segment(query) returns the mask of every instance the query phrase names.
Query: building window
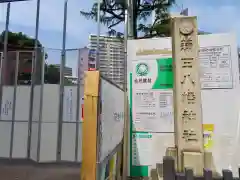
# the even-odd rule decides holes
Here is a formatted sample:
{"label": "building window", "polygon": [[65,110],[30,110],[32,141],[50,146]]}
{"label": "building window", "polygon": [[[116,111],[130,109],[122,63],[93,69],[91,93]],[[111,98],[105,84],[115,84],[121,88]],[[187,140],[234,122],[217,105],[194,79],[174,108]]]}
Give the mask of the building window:
{"label": "building window", "polygon": [[95,64],[88,64],[88,67],[91,68],[95,68]]}

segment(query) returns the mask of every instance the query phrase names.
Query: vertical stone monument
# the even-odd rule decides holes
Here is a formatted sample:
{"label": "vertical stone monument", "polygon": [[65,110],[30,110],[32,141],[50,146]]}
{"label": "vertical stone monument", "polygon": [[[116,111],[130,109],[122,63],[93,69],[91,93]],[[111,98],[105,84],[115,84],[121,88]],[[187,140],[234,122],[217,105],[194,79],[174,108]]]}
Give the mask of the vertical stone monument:
{"label": "vertical stone monument", "polygon": [[202,123],[201,93],[200,78],[199,73],[200,67],[199,56],[198,33],[197,22],[196,17],[174,17],[172,20],[172,44],[173,58],[174,80],[174,87],[173,91],[174,103],[175,136],[175,142],[177,150],[177,167],[178,171],[183,171],[183,169],[188,167],[193,169],[196,175],[200,175],[203,173],[204,161],[203,136]]}

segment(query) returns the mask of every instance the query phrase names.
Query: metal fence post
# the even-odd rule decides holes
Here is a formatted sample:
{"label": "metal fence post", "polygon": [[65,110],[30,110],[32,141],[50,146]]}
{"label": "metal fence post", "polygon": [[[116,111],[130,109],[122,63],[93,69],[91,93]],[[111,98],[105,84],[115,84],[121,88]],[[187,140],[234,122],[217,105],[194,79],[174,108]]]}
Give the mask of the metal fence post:
{"label": "metal fence post", "polygon": [[97,146],[96,144],[97,150],[97,157],[96,174],[96,178],[97,180],[100,179],[101,173],[101,166],[100,161],[101,151],[100,153],[101,147],[101,127],[100,116],[101,98],[101,80],[100,63],[100,39],[101,27],[100,20],[101,6],[102,0],[98,0],[97,3],[97,43],[96,66],[96,70],[99,71],[100,75],[99,84],[98,101],[98,105],[97,112],[98,115],[97,120]]}
{"label": "metal fence post", "polygon": [[10,148],[10,159],[12,158],[13,150],[13,146],[14,134],[15,120],[16,110],[16,106],[17,90],[18,80],[19,64],[19,51],[14,52],[16,53],[16,57],[15,70],[15,74],[14,89],[13,100],[12,117],[11,131]]}
{"label": "metal fence post", "polygon": [[64,15],[63,30],[63,34],[62,49],[61,60],[60,77],[59,95],[59,114],[58,131],[58,136],[57,149],[57,153],[56,157],[57,161],[60,161],[61,159],[62,138],[62,132],[63,118],[63,114],[64,88],[64,73],[66,61],[66,32],[67,20],[67,16],[68,0],[65,0],[64,5]]}
{"label": "metal fence post", "polygon": [[126,180],[128,175],[128,156],[129,150],[128,152],[129,142],[129,129],[130,131],[129,124],[130,126],[128,118],[129,115],[128,110],[128,104],[127,85],[127,44],[128,34],[129,26],[128,28],[129,18],[129,10],[130,4],[129,0],[126,0],[125,18],[124,27],[124,82],[123,86],[124,92],[124,127],[123,146],[123,152],[122,156],[123,162],[122,167],[123,165],[122,172],[122,176],[123,180]]}
{"label": "metal fence post", "polygon": [[80,72],[81,67],[80,69],[81,63],[81,58],[80,54],[81,52],[79,48],[78,51],[78,60],[77,67],[78,65],[77,70],[78,70],[77,85],[77,105],[76,109],[77,107],[76,116],[76,129],[75,146],[75,160],[77,163],[78,159],[78,153],[79,147],[78,149],[79,141],[79,126],[81,122],[80,121],[80,101],[81,97],[80,95],[81,87],[80,89],[81,85]]}
{"label": "metal fence post", "polygon": [[36,69],[37,63],[38,45],[39,24],[40,10],[40,0],[37,0],[37,6],[36,17],[35,34],[35,41],[34,48],[35,52],[33,53],[32,62],[32,69],[31,84],[30,101],[29,116],[28,121],[28,133],[27,150],[27,158],[30,158],[31,152],[31,144],[32,128],[32,124],[33,118],[32,120],[33,112],[33,108],[34,90],[36,78]]}
{"label": "metal fence post", "polygon": [[30,158],[31,150],[31,144],[32,128],[32,124],[33,118],[32,120],[33,113],[33,109],[34,93],[35,82],[36,76],[35,78],[36,68],[36,52],[33,52],[32,57],[32,67],[31,78],[31,82],[30,99],[30,103],[29,101],[30,105],[29,110],[28,127],[28,133],[27,150],[27,158]]}
{"label": "metal fence post", "polygon": [[40,160],[40,156],[41,142],[41,138],[42,122],[42,115],[43,111],[42,113],[43,105],[43,100],[44,82],[45,66],[45,50],[44,48],[39,51],[43,54],[40,57],[41,64],[41,71],[40,69],[41,74],[40,91],[39,113],[38,128],[38,134],[37,151],[37,162],[41,161]]}

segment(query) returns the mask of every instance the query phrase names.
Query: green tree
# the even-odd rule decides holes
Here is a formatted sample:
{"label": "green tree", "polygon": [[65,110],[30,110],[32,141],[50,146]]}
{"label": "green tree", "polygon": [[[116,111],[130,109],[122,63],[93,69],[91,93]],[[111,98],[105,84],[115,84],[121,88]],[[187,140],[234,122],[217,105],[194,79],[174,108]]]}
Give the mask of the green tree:
{"label": "green tree", "polygon": [[[27,49],[27,48],[31,49],[32,48],[33,50],[35,43],[35,39],[30,37],[25,34],[24,34],[21,32],[16,33],[14,32],[9,31],[8,34],[8,44],[10,48],[13,47],[11,48]],[[4,42],[5,32],[4,30],[0,35],[0,42],[2,43]],[[42,45],[38,40],[38,47],[42,47]]]}
{"label": "green tree", "polygon": [[[34,50],[35,40],[36,39],[32,38],[21,32],[16,33],[14,32],[8,32],[8,48],[11,50],[23,50],[21,51],[28,50]],[[53,65],[49,65],[45,64],[45,82],[48,83],[54,84],[58,84],[60,80],[60,74],[58,68]],[[24,84],[28,84],[31,83],[31,73],[20,73],[19,76],[19,80],[23,82]],[[0,50],[3,51],[3,44],[5,35],[5,31],[3,31],[0,35]],[[43,47],[41,43],[38,40],[38,47],[41,48]],[[45,59],[47,58],[47,54],[46,53]],[[42,57],[41,54],[40,57]]]}
{"label": "green tree", "polygon": [[45,76],[44,74],[45,83],[52,84],[59,84],[60,80],[60,72],[58,67],[56,67],[56,65],[51,64],[49,65],[45,65]]}
{"label": "green tree", "polygon": [[[133,0],[133,27],[134,33],[133,31],[134,38],[137,38],[137,32],[143,32],[145,36],[149,36],[153,35],[156,30],[156,35],[163,36],[168,36],[170,31],[169,26],[169,10],[175,2],[175,0],[152,0],[152,3],[147,1],[137,0]],[[124,12],[126,8],[126,3],[125,5],[126,0],[104,0],[101,4],[101,10],[102,14],[100,19],[101,23],[107,26],[109,30],[108,33],[111,35],[123,36],[123,32],[119,32],[115,29],[118,24],[123,23],[125,18],[124,16]],[[81,15],[88,19],[97,20],[97,3],[94,3],[90,11],[80,11]],[[153,24],[146,24],[147,20],[151,15],[154,10],[156,12],[155,21]],[[156,28],[160,26],[162,28]]]}
{"label": "green tree", "polygon": [[[51,65],[45,65],[45,83],[52,84],[59,84],[60,82],[60,71],[59,67],[53,64],[49,64]],[[64,78],[64,85],[73,85],[72,81],[68,80],[70,79]]]}

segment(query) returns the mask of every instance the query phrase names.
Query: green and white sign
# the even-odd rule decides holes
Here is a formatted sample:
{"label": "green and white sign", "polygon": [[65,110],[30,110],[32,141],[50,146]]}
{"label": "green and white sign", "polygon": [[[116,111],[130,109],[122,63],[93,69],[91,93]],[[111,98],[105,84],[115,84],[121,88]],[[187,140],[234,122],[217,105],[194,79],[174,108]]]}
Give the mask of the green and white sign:
{"label": "green and white sign", "polygon": [[130,171],[131,176],[149,176],[151,169],[148,167],[152,165],[152,159],[148,157],[152,152],[153,143],[152,142],[152,133],[166,132],[173,132],[174,128],[173,121],[172,96],[173,79],[172,62],[172,58],[164,57],[163,58],[159,58],[147,60],[140,60],[132,61],[132,66],[133,70],[130,74],[129,80],[130,84],[130,101],[131,137],[131,147],[130,151],[131,157],[130,162],[131,166]]}
{"label": "green and white sign", "polygon": [[148,166],[150,166],[152,162],[148,155],[148,154],[152,152],[151,147],[152,149],[152,142],[151,144],[152,139],[152,135],[151,133],[141,132],[135,132],[137,133],[132,133],[132,166],[133,164],[132,172],[132,176],[148,176]]}
{"label": "green and white sign", "polygon": [[132,114],[133,118],[132,122],[133,124],[132,130],[135,131],[152,132],[173,131],[173,125],[172,102],[172,93],[173,81],[172,62],[172,58],[157,58],[159,59],[147,60],[148,61],[141,60],[133,61],[133,70],[131,87],[133,91],[132,93],[133,105],[134,109]]}

